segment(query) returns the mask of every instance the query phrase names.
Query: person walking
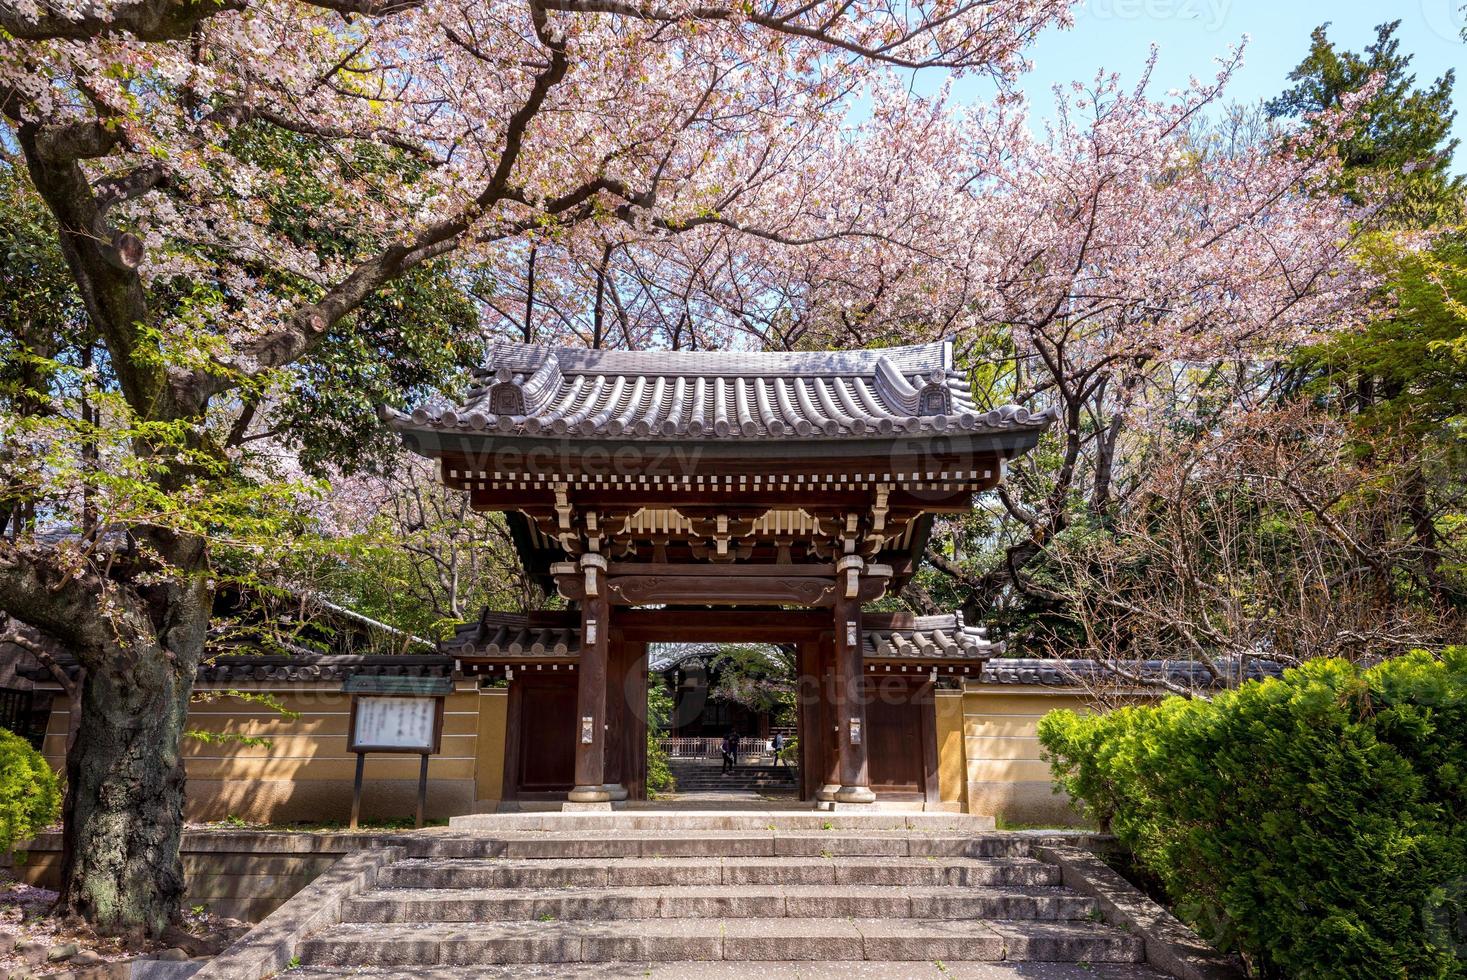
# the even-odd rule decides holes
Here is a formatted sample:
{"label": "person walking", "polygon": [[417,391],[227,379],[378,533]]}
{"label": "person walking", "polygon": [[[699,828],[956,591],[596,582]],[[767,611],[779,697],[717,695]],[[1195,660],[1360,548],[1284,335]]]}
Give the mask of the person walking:
{"label": "person walking", "polygon": [[772,748],[774,756],[774,763],[776,767],[783,766],[784,762],[782,756],[782,752],[786,744],[785,738],[782,732],[776,732],[773,737],[772,742]]}
{"label": "person walking", "polygon": [[724,736],[722,744],[722,768],[721,772],[725,774],[732,770],[734,763],[734,754],[736,750],[736,736],[731,732]]}

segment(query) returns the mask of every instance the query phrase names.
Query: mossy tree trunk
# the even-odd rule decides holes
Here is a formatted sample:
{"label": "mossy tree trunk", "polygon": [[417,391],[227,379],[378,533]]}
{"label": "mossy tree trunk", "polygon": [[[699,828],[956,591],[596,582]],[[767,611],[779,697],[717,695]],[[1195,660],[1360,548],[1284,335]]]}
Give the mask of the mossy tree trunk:
{"label": "mossy tree trunk", "polygon": [[67,758],[67,790],[64,807],[65,845],[59,910],[81,917],[103,931],[137,938],[163,936],[178,914],[185,884],[179,853],[186,776],[179,751],[193,680],[174,665],[180,661],[155,643],[145,643],[130,665],[88,670],[80,701],[82,717],[75,746]]}
{"label": "mossy tree trunk", "polygon": [[84,920],[100,933],[137,939],[165,937],[177,921],[185,884],[180,855],[185,783],[181,749],[195,670],[202,655],[212,598],[204,568],[201,542],[180,542],[188,562],[155,579],[135,574],[124,555],[114,564],[112,576],[64,571],[51,551],[0,544],[0,601],[16,614],[70,644],[85,670],[80,699],[81,723],[67,759],[62,886],[57,912]]}

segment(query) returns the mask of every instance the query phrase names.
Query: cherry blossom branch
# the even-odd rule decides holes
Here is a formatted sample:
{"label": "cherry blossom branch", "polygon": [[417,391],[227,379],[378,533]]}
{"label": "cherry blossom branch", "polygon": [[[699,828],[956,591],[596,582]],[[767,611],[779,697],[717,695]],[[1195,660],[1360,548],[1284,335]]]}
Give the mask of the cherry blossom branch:
{"label": "cherry blossom branch", "polygon": [[[353,310],[381,286],[407,270],[452,250],[482,212],[511,195],[510,179],[523,146],[526,130],[544,105],[552,88],[563,80],[570,67],[565,42],[548,23],[543,8],[535,1],[530,5],[536,33],[549,55],[549,64],[537,74],[525,100],[510,117],[503,139],[503,148],[488,184],[469,208],[428,228],[410,241],[395,243],[359,265],[341,282],[323,297],[293,314],[280,329],[265,334],[245,348],[244,359],[252,363],[255,372],[281,367],[297,359],[323,337],[330,325]],[[210,394],[227,389],[233,382],[226,374],[196,373],[192,385]],[[573,207],[582,197],[573,192],[565,208]],[[586,199],[595,193],[595,188],[583,188],[580,193]]]}
{"label": "cherry blossom branch", "polygon": [[419,141],[412,140],[379,126],[359,130],[343,126],[333,126],[282,113],[257,104],[235,103],[216,110],[205,119],[225,128],[235,128],[252,121],[263,122],[281,130],[327,140],[371,140],[403,151],[422,162],[431,165],[437,165],[442,162]]}
{"label": "cherry blossom branch", "polygon": [[[28,16],[12,3],[0,8],[0,28],[16,38],[29,41],[56,40],[85,41],[124,33],[146,42],[180,41],[189,38],[199,24],[222,13],[242,11],[250,7],[250,0],[137,0],[125,3],[69,3],[64,0],[42,2],[39,16]],[[406,12],[422,5],[423,0],[302,0],[308,5],[350,16],[383,17]]]}
{"label": "cherry blossom branch", "polygon": [[186,39],[199,22],[226,11],[245,9],[248,0],[135,0],[129,3],[65,3],[53,0],[42,4],[38,17],[26,16],[17,5],[7,4],[0,8],[0,28],[19,39],[35,41],[56,39],[82,41],[125,32],[143,41],[169,41]]}
{"label": "cherry blossom branch", "polygon": [[751,6],[729,6],[699,5],[685,8],[631,3],[624,0],[546,0],[546,9],[571,13],[606,13],[633,19],[667,23],[691,21],[727,21],[754,24],[780,34],[811,40],[854,55],[862,59],[908,69],[935,68],[963,69],[991,63],[992,53],[984,49],[968,52],[959,46],[938,48],[937,53],[924,57],[910,57],[895,52],[937,33],[944,27],[994,5],[995,0],[972,0],[958,4],[941,16],[883,34],[888,39],[880,43],[867,43],[838,35],[833,28],[842,21],[849,4],[837,6],[825,20],[814,25],[799,23],[798,18],[818,7],[814,2],[779,15],[773,7],[764,11]]}

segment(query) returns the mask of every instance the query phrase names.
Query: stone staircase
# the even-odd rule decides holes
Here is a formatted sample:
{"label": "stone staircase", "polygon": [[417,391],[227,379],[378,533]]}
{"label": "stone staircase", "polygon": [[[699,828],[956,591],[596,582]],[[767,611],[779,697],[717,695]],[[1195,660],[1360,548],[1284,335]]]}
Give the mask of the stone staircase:
{"label": "stone staircase", "polygon": [[744,764],[725,774],[718,763],[675,761],[669,765],[676,782],[676,791],[682,793],[696,793],[725,790],[791,789],[797,785],[795,769],[783,766]]}
{"label": "stone staircase", "polygon": [[565,822],[563,831],[509,830],[483,836],[461,835],[473,822],[506,827],[504,816],[461,817],[437,844],[379,870],[374,885],[343,902],[341,922],[308,937],[296,950],[306,977],[332,975],[335,969],[392,968],[412,977],[437,967],[454,976],[476,976],[500,964],[620,964],[665,961],[1001,961],[1088,964],[1143,962],[1142,940],[1102,922],[1095,901],[1062,886],[1059,869],[1032,856],[1037,839],[962,829],[963,816],[925,814],[861,821],[854,816],[772,812],[734,816],[613,815]]}

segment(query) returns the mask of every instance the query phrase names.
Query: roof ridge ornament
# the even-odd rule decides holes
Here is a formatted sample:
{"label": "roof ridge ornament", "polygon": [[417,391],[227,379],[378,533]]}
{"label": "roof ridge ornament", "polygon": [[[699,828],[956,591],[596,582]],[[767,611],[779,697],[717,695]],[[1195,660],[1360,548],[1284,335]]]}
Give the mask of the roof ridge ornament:
{"label": "roof ridge ornament", "polygon": [[518,375],[509,365],[501,364],[493,373],[494,382],[488,388],[486,395],[489,413],[500,418],[520,418],[537,416],[559,391],[564,381],[557,357],[551,353],[528,378]]}
{"label": "roof ridge ornament", "polygon": [[923,416],[935,416],[943,419],[952,414],[952,394],[947,382],[946,370],[935,369],[929,373],[926,383],[920,388],[918,400],[918,415]]}

